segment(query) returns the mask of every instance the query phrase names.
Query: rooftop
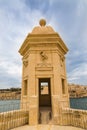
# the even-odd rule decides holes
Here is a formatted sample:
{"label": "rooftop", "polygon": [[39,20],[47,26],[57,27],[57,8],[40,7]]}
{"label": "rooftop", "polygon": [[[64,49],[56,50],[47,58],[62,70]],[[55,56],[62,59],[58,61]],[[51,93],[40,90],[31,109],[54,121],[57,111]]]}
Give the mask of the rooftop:
{"label": "rooftop", "polygon": [[46,21],[43,19],[42,18],[39,22],[40,26],[33,27],[35,28],[33,29],[31,34],[52,34],[56,33],[51,26],[46,26]]}

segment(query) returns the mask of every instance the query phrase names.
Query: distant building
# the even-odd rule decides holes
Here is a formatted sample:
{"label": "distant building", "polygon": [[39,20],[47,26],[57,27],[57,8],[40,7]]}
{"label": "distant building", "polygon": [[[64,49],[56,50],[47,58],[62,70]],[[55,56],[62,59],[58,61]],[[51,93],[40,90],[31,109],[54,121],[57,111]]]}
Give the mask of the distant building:
{"label": "distant building", "polygon": [[80,97],[87,97],[87,86],[81,85],[72,84],[68,84],[69,92],[69,96],[72,98],[74,98],[77,97],[75,98]]}

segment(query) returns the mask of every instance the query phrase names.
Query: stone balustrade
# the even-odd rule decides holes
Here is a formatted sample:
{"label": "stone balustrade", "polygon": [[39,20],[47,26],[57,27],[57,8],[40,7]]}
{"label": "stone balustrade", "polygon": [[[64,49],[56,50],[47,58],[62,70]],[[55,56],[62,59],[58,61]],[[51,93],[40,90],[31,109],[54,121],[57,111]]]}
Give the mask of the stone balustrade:
{"label": "stone balustrade", "polygon": [[[12,111],[4,112],[0,113],[0,130],[9,130],[13,128],[25,125],[29,123],[29,111],[25,110],[16,110]],[[85,110],[74,109],[68,108],[63,108],[61,112],[61,115],[59,119],[60,119],[59,124],[68,126],[72,126],[79,127],[85,129],[87,129],[87,111]]]}
{"label": "stone balustrade", "polygon": [[27,124],[28,124],[28,120],[29,114],[28,115],[29,112],[28,111],[20,110],[13,110],[15,111],[11,111],[0,113],[0,130],[7,130],[20,126]]}
{"label": "stone balustrade", "polygon": [[85,110],[74,109],[68,108],[63,108],[62,110],[61,123],[63,125],[71,126],[80,127],[86,129],[87,129],[87,111]]}

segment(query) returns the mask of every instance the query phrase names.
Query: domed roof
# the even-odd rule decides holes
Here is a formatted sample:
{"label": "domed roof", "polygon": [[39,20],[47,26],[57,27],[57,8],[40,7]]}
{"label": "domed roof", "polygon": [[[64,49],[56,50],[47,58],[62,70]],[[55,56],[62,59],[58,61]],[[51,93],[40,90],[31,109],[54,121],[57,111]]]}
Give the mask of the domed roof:
{"label": "domed roof", "polygon": [[51,34],[55,33],[55,32],[51,26],[46,26],[46,21],[43,19],[42,18],[39,22],[40,26],[38,26],[34,27],[34,28],[31,33],[32,34]]}

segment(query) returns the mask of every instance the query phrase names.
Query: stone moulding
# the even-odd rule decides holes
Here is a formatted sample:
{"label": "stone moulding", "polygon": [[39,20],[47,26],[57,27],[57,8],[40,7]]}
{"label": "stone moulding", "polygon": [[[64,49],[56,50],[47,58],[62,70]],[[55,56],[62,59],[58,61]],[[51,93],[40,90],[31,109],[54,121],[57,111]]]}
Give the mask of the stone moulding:
{"label": "stone moulding", "polygon": [[43,44],[47,43],[52,45],[52,43],[54,43],[58,45],[59,47],[60,45],[61,50],[62,48],[65,54],[68,50],[68,49],[61,38],[60,39],[59,35],[56,33],[52,34],[49,34],[45,35],[41,34],[35,35],[37,34],[29,34],[29,37],[27,37],[20,49],[19,51],[21,55],[25,55],[23,54],[25,53],[27,49],[29,49],[31,45],[35,45],[34,46],[39,44]]}
{"label": "stone moulding", "polygon": [[53,69],[53,67],[36,67],[36,69],[35,67],[36,71],[52,71]]}
{"label": "stone moulding", "polygon": [[53,69],[52,65],[50,64],[52,63],[48,63],[42,62],[44,63],[40,63],[36,65],[35,70],[38,71],[52,71]]}

